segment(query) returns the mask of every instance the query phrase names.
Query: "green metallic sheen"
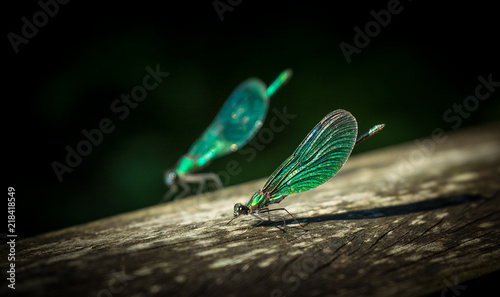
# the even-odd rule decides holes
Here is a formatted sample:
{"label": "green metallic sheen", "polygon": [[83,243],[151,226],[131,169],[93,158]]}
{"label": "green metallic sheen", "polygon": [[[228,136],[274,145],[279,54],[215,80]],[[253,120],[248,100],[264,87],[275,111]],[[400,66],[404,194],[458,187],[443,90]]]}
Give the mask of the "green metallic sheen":
{"label": "green metallic sheen", "polygon": [[[277,203],[283,199],[288,195],[304,192],[312,189],[328,181],[340,170],[347,160],[355,144],[358,129],[356,120],[350,113],[344,110],[336,110],[324,117],[306,137],[297,148],[294,153],[279,166],[268,179],[261,190],[257,191],[246,205],[248,207],[252,209],[255,204],[261,204],[259,192],[269,194],[269,199],[268,204]],[[260,201],[255,202],[256,199]]]}
{"label": "green metallic sheen", "polygon": [[356,144],[354,145],[358,145],[362,142],[375,134],[379,132],[384,128],[385,124],[378,124],[373,127],[368,131],[364,134],[359,137],[356,141]]}
{"label": "green metallic sheen", "polygon": [[264,207],[269,204],[269,197],[260,191],[257,191],[251,198],[247,206],[252,210]]}
{"label": "green metallic sheen", "polygon": [[190,171],[195,165],[195,163],[192,158],[190,158],[186,156],[182,156],[177,165],[176,166],[176,174],[178,175],[182,175]]}
{"label": "green metallic sheen", "polygon": [[[267,113],[270,97],[291,78],[292,72],[290,69],[285,69],[271,84],[269,88],[259,78],[249,78],[236,87],[217,114],[213,121],[196,141],[192,145],[187,153],[180,159],[175,167],[172,171],[177,178],[182,178],[185,174],[196,171],[209,163],[215,159],[236,151],[242,147],[253,138],[263,124]],[[167,179],[166,183],[170,184],[173,182]]]}
{"label": "green metallic sheen", "polygon": [[266,86],[260,79],[251,78],[240,84],[230,96],[219,112],[214,120],[201,136],[198,138],[188,151],[188,155],[197,160],[197,166],[203,166],[209,161],[235,151],[249,141],[255,134],[262,125],[267,111],[269,97],[265,94]]}
{"label": "green metallic sheen", "polygon": [[383,128],[384,124],[377,125],[357,139],[358,129],[356,119],[346,110],[335,110],[327,115],[316,125],[299,145],[292,155],[285,160],[271,175],[262,188],[255,193],[246,204],[236,203],[233,210],[234,217],[230,222],[241,215],[252,215],[263,221],[257,214],[266,213],[270,216],[282,218],[286,231],[286,223],[283,217],[269,214],[273,210],[287,210],[283,208],[270,210],[267,206],[280,202],[289,195],[304,192],[315,188],[331,179],[343,166],[349,157],[354,147],[358,144],[377,133]]}
{"label": "green metallic sheen", "polygon": [[266,91],[266,96],[270,97],[284,84],[291,78],[292,74],[292,70],[291,69],[287,69],[281,73],[278,77],[278,78],[273,81],[269,86]]}

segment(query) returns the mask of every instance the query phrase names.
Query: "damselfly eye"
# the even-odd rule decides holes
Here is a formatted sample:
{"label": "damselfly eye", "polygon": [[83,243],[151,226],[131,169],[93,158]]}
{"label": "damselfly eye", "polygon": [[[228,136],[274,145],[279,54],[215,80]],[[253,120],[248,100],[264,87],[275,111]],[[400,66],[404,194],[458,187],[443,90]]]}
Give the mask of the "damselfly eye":
{"label": "damselfly eye", "polygon": [[165,173],[165,183],[170,186],[171,185],[174,183],[177,178],[177,174],[173,171],[168,171],[166,172]]}

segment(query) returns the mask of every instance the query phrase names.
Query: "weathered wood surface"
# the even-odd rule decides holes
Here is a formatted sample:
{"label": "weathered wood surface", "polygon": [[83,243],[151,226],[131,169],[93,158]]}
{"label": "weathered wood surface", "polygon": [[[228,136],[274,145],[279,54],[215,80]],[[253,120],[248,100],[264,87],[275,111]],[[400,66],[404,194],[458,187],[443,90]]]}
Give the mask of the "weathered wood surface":
{"label": "weathered wood surface", "polygon": [[[438,143],[422,140],[428,144],[427,150],[413,142],[352,157],[335,178],[315,190],[289,197],[278,205],[287,208],[305,227],[300,229],[292,220],[288,220],[288,237],[273,224],[251,228],[256,221],[250,215],[226,225],[231,216],[233,203],[247,201],[252,193],[264,183],[260,180],[225,189],[220,192],[160,205],[19,241],[16,259],[16,295],[37,296],[286,296],[417,296],[434,293],[443,296],[459,296],[477,289],[462,284],[467,281],[500,270],[500,123],[448,134],[444,142]],[[0,293],[11,293],[10,289],[2,286]]]}

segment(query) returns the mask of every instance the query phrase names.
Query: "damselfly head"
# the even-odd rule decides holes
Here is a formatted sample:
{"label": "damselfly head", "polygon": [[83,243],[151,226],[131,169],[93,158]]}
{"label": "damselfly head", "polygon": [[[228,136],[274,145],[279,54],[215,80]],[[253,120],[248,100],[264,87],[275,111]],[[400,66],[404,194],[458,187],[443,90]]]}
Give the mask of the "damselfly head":
{"label": "damselfly head", "polygon": [[170,171],[166,171],[164,175],[164,179],[167,186],[171,186],[172,184],[176,183],[176,181],[178,177],[176,173],[172,170],[168,170]]}
{"label": "damselfly head", "polygon": [[247,215],[249,210],[249,208],[247,206],[240,203],[236,203],[234,207],[234,213],[233,211],[234,217],[234,218],[238,217],[240,214],[244,214]]}

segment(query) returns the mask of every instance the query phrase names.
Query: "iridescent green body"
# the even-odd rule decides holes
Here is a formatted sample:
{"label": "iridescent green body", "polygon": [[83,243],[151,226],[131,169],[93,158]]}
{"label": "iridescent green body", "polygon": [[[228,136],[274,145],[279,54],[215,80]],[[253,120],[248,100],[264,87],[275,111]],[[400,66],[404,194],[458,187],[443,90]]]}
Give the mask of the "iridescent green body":
{"label": "iridescent green body", "polygon": [[187,173],[202,167],[212,160],[221,157],[237,150],[248,142],[256,133],[262,125],[267,112],[269,97],[265,94],[266,87],[264,83],[258,79],[253,78],[245,81],[235,89],[221,109],[214,120],[197,140],[193,144],[187,153],[179,161],[177,165],[174,169],[175,174],[180,177]]}
{"label": "iridescent green body", "polygon": [[[213,121],[196,141],[192,145],[187,153],[181,157],[174,168],[170,171],[166,172],[165,179],[166,184],[175,188],[175,184],[182,182],[182,178],[187,179],[186,175],[196,171],[208,164],[210,161],[236,151],[253,138],[263,124],[268,109],[269,99],[273,94],[291,78],[292,71],[289,68],[280,74],[276,80],[272,82],[268,89],[259,78],[251,78],[244,81],[233,91],[220,110]],[[216,185],[221,184],[216,176],[205,174],[205,176],[197,179],[190,176],[190,182],[202,183],[206,179],[217,179]],[[185,181],[182,186],[187,187],[187,183]],[[172,191],[166,194],[171,196]]]}
{"label": "iridescent green body", "polygon": [[270,211],[266,208],[271,204],[278,203],[289,195],[308,191],[328,181],[340,170],[347,160],[355,146],[381,130],[385,125],[377,125],[357,139],[358,126],[355,118],[348,112],[344,110],[336,110],[324,117],[305,138],[290,157],[285,160],[270,176],[262,188],[255,193],[246,204],[237,203],[234,207],[234,218],[242,214],[251,214]]}
{"label": "iridescent green body", "polygon": [[385,125],[383,124],[378,124],[373,127],[368,131],[364,134],[357,138],[355,146],[359,145],[360,143],[377,133],[383,129]]}

